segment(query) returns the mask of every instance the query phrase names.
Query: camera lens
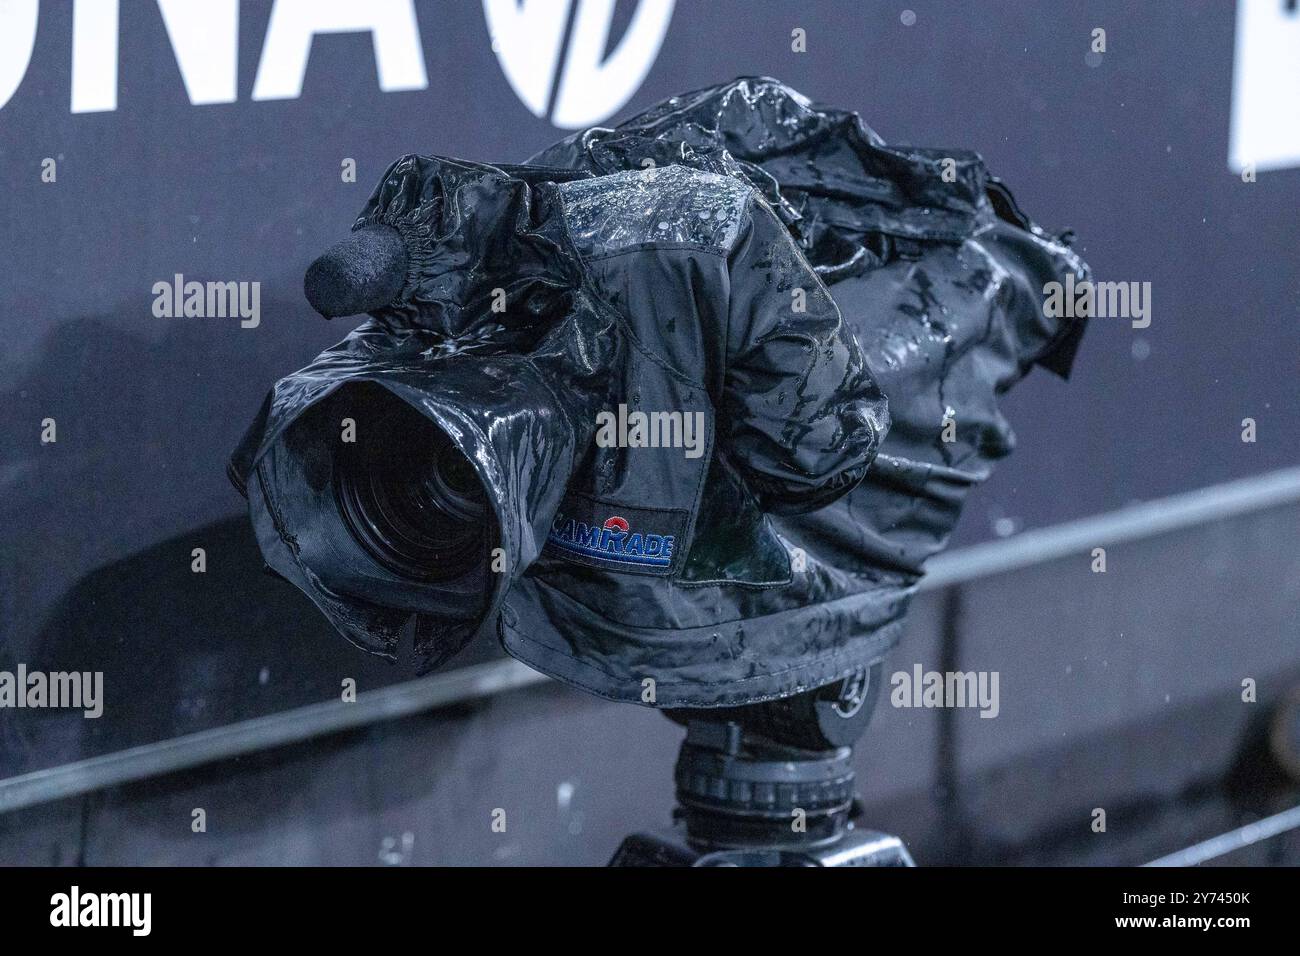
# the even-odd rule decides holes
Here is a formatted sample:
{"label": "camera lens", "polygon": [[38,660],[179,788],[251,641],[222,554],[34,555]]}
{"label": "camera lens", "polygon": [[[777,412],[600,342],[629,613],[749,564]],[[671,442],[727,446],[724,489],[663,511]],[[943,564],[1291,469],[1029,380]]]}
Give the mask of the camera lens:
{"label": "camera lens", "polygon": [[383,415],[358,420],[357,442],[340,446],[334,470],[334,490],[339,509],[353,537],[379,565],[405,578],[423,581],[447,581],[471,571],[483,557],[489,516],[486,498],[473,466],[455,447],[446,434],[405,404],[396,412],[390,404]]}

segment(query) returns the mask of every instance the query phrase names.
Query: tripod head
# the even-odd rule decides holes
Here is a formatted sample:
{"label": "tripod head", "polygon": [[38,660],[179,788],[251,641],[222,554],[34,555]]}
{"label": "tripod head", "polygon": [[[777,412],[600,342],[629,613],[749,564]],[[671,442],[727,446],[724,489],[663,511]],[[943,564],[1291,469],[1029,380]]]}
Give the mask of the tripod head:
{"label": "tripod head", "polygon": [[883,662],[879,660],[838,681],[794,696],[736,708],[665,711],[667,717],[688,728],[674,771],[678,804],[674,831],[664,835],[636,834],[626,839],[612,861],[613,866],[742,866],[913,865],[907,852],[896,838],[857,829],[852,746],[866,729],[881,687]]}

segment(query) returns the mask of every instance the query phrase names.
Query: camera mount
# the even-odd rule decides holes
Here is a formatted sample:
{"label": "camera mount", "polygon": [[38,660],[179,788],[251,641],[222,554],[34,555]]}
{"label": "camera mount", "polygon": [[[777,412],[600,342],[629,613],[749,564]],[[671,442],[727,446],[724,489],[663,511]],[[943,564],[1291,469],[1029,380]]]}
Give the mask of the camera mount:
{"label": "camera mount", "polygon": [[675,769],[677,802],[672,829],[661,833],[637,833],[625,839],[611,861],[612,866],[914,866],[911,856],[898,838],[856,826],[861,810],[855,795],[851,745],[865,729],[879,691],[882,665],[879,661],[841,680],[793,697],[725,710],[675,710],[666,715],[687,728]]}

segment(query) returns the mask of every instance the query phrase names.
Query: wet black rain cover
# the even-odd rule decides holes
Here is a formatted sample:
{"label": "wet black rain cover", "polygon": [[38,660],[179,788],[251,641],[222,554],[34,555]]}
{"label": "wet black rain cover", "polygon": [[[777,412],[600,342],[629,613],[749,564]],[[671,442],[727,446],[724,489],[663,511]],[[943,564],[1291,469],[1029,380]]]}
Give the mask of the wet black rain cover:
{"label": "wet black rain cover", "polygon": [[891,426],[865,481],[839,501],[814,513],[774,519],[786,546],[806,556],[808,574],[825,576],[883,612],[877,633],[892,632],[927,559],[945,547],[966,496],[1014,446],[1014,433],[999,410],[997,398],[1037,364],[1067,378],[1087,321],[1046,315],[1044,285],[1089,277],[1087,265],[1069,248],[1070,235],[1049,235],[1022,214],[1006,186],[989,174],[980,156],[968,150],[889,146],[852,111],[817,105],[774,78],[746,78],[670,98],[613,129],[598,128],[577,132],[529,161],[606,174],[618,169],[677,163],[745,178],[764,193],[831,292],[888,399]]}
{"label": "wet black rain cover", "polygon": [[[495,632],[496,609],[517,575],[536,559],[569,480],[572,464],[587,442],[619,351],[613,311],[591,294],[547,196],[536,196],[527,183],[486,164],[407,156],[389,168],[355,227],[382,222],[399,229],[407,247],[408,275],[399,299],[307,365],[277,383],[230,461],[231,480],[249,499],[250,513],[267,566],[306,592],[341,633],[361,648],[395,660],[401,630],[414,618],[417,655],[432,669],[467,644],[481,628]],[[469,458],[486,486],[504,569],[459,589],[411,588],[375,569],[339,557],[350,553],[333,494],[331,455],[342,421],[361,418],[357,411],[379,386],[438,425]],[[517,307],[500,314],[491,310],[494,288],[504,288]]]}
{"label": "wet black rain cover", "polygon": [[[607,696],[641,699],[647,678],[661,685],[655,703],[734,702],[752,687],[727,675],[713,684],[720,631],[780,609],[782,622],[828,617],[792,583],[789,557],[766,514],[812,511],[859,484],[886,428],[884,400],[825,288],[798,253],[786,228],[750,184],[680,166],[595,178],[410,155],[389,167],[357,225],[391,225],[404,239],[409,269],[400,295],[339,345],[279,382],[233,461],[233,476],[246,490],[260,546],[271,568],[306,591],[341,632],[365,649],[395,657],[400,628],[414,618],[416,649],[433,667],[484,629],[501,634],[513,654]],[[386,418],[412,408],[450,437],[475,469],[492,508],[492,572],[449,583],[403,580],[361,554],[340,517],[334,479],[345,422],[367,439],[376,409]],[[763,663],[799,660],[782,646],[786,632],[758,619],[752,629]],[[624,438],[602,443],[597,432],[602,412],[614,418]],[[805,309],[791,309],[791,287],[807,290]],[[658,422],[632,439],[637,414]],[[651,661],[646,654],[667,640],[666,653]]]}
{"label": "wet black rain cover", "polygon": [[[1065,244],[1031,225],[974,153],[887,147],[851,113],[818,108],[774,80],[755,78],[675,98],[614,129],[579,133],[519,168],[408,156],[389,169],[357,224],[393,224],[405,239],[410,265],[400,298],[312,364],[279,382],[232,462],[269,564],[311,596],[340,631],[365,649],[394,657],[400,627],[414,617],[417,651],[431,668],[483,631],[497,635],[512,654],[549,674],[610,698],[674,707],[731,705],[794,693],[849,674],[893,645],[925,558],[944,546],[966,493],[1013,444],[995,399],[1036,362],[1065,375],[1082,327],[1043,315],[1042,284],[1086,269]],[[469,457],[488,491],[505,567],[475,596],[401,585],[365,571],[337,572],[325,440],[359,382],[373,383],[437,423]],[[616,409],[701,416],[708,444],[692,458],[680,448],[605,447],[596,441],[597,415]],[[894,421],[884,444],[884,389]],[[510,308],[490,308],[502,288]]]}

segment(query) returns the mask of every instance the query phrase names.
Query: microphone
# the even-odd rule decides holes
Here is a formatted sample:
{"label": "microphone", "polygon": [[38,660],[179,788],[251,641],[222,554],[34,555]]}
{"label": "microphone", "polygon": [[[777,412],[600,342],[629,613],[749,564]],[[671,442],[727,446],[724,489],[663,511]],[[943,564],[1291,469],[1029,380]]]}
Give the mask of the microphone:
{"label": "microphone", "polygon": [[407,260],[405,245],[398,230],[388,225],[371,225],[359,229],[332,247],[310,265],[304,276],[304,293],[311,306],[326,319],[355,315],[380,309],[394,301],[405,283]]}

